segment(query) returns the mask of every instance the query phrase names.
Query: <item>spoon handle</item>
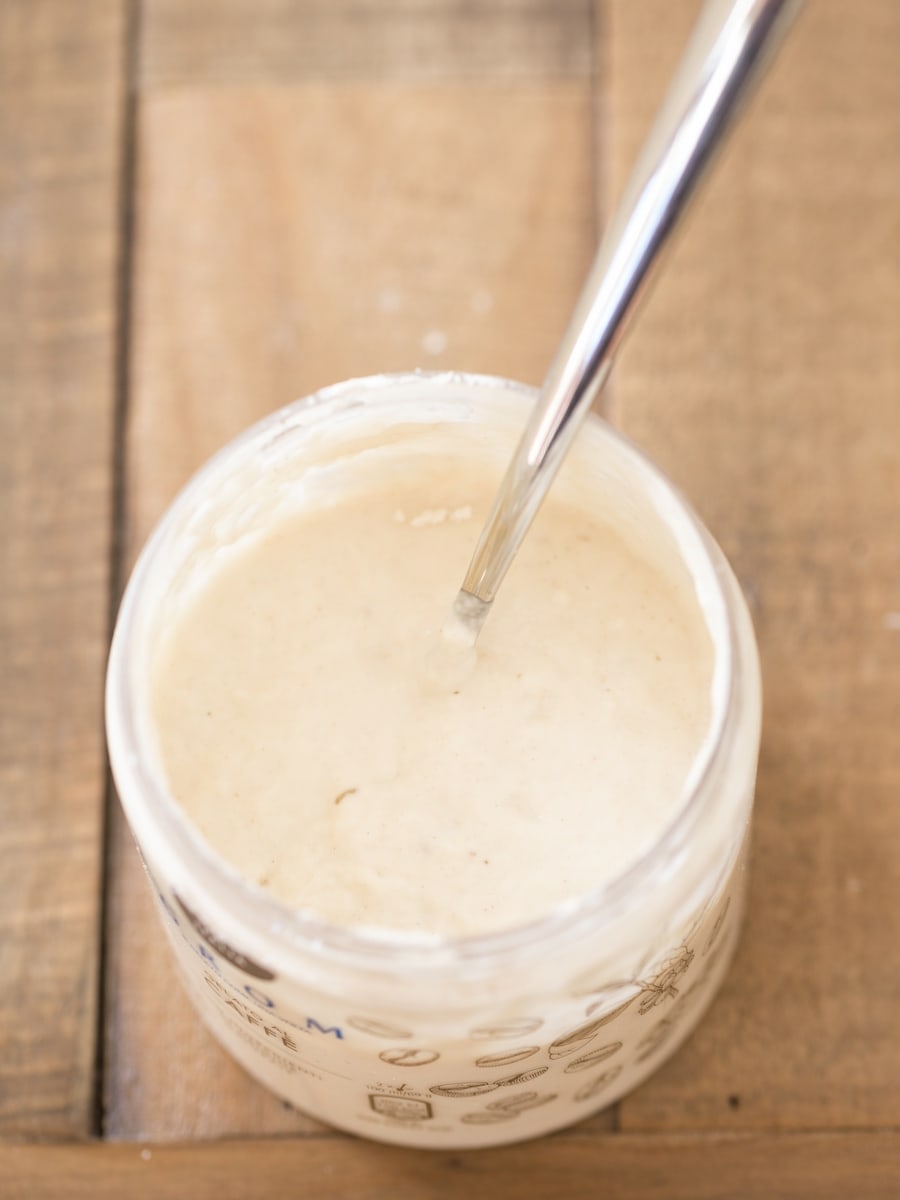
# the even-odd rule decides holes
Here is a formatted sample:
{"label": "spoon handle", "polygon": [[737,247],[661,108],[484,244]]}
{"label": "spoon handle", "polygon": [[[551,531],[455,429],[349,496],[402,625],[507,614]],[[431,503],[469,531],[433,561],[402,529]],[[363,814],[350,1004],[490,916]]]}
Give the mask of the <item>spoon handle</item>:
{"label": "spoon handle", "polygon": [[610,222],[536,404],[504,478],[457,598],[455,612],[476,637],[499,587],[577,431],[607,377],[629,321],[666,244],[754,82],[774,55],[801,0],[707,0],[659,113],[624,190],[619,206]]}

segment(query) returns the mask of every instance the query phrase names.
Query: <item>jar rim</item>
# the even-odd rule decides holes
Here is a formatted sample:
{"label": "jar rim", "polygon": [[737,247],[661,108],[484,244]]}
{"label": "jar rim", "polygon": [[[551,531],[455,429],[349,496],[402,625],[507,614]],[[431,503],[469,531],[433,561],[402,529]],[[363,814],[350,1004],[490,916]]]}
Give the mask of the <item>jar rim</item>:
{"label": "jar rim", "polygon": [[457,937],[375,926],[344,926],[331,923],[309,911],[290,907],[248,880],[214,850],[172,797],[149,737],[148,699],[138,691],[131,645],[156,560],[179,515],[196,504],[207,484],[242,456],[259,451],[302,423],[314,424],[331,410],[374,402],[391,390],[427,385],[429,389],[509,391],[533,403],[538,393],[526,385],[491,375],[418,371],[350,379],[302,398],[252,424],[198,469],[170,504],[141,551],[121,601],[110,652],[106,688],[106,719],[109,756],[120,799],[139,843],[154,861],[171,863],[196,902],[199,895],[230,916],[258,941],[278,937],[280,953],[313,954],[323,960],[386,973],[440,974],[463,964],[491,966],[598,929],[631,909],[641,889],[666,873],[711,799],[717,767],[728,754],[738,691],[741,647],[734,614],[724,587],[721,552],[685,498],[637,446],[599,417],[592,418],[615,453],[643,481],[651,505],[674,540],[679,555],[690,576],[714,649],[711,719],[674,816],[640,856],[621,872],[586,894],[568,899],[534,920],[484,933]]}

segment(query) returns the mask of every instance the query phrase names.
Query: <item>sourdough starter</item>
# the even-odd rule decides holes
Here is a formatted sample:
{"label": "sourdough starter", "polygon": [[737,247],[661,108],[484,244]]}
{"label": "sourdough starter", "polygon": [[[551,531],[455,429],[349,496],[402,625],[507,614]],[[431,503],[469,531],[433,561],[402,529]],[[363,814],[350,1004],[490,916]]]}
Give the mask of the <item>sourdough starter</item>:
{"label": "sourdough starter", "polygon": [[248,879],[286,903],[342,925],[375,925],[463,937],[525,923],[595,889],[633,864],[675,817],[692,764],[709,726],[713,649],[688,575],[671,557],[653,565],[586,488],[583,508],[574,489],[549,496],[493,607],[474,653],[446,643],[440,632],[500,478],[496,465],[467,455],[448,431],[448,452],[438,459],[387,460],[345,488],[342,475],[220,556],[170,616],[152,672],[152,710],[171,792],[210,843]]}

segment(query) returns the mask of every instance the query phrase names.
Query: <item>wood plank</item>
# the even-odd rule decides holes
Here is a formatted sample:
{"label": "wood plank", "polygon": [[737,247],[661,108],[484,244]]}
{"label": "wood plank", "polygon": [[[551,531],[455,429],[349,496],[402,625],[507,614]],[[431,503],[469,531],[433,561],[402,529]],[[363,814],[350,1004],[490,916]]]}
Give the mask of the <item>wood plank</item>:
{"label": "wood plank", "polygon": [[405,0],[306,0],[299,4],[281,0],[195,0],[189,6],[177,0],[145,0],[140,79],[148,87],[295,82],[314,79],[419,81],[467,76],[497,80],[586,76],[591,73],[591,0],[498,0],[474,5],[470,0],[436,0],[414,5]]}
{"label": "wood plank", "polygon": [[[624,1129],[858,1125],[893,1122],[900,1108],[900,1049],[895,1028],[900,981],[900,822],[896,802],[900,780],[900,565],[896,540],[900,519],[900,340],[900,235],[896,198],[900,189],[900,7],[875,0],[854,5],[852,21],[840,0],[810,3],[647,308],[615,379],[618,417],[690,494],[729,553],[753,603],[762,652],[766,708],[749,918],[739,959],[708,1021],[672,1063],[621,1107]],[[614,182],[632,162],[697,5],[613,0],[609,7],[610,135]]]}
{"label": "wood plank", "polygon": [[0,978],[0,1136],[85,1137],[92,1129],[105,758],[101,713],[108,617],[112,514],[117,241],[124,78],[124,4],[114,0],[9,0],[0,10],[0,436],[0,787],[4,815],[0,832]]}
{"label": "wood plank", "polygon": [[255,1198],[263,1194],[270,1200],[299,1196],[365,1200],[465,1197],[469,1200],[584,1198],[602,1196],[607,1200],[719,1200],[723,1195],[748,1200],[847,1200],[882,1200],[895,1194],[900,1171],[900,1135],[896,1131],[847,1134],[772,1134],[700,1137],[692,1136],[614,1135],[588,1138],[564,1135],[499,1150],[454,1153],[407,1151],[348,1139],[336,1155],[334,1145],[319,1138],[234,1141],[165,1146],[95,1145],[68,1147],[6,1147],[0,1154],[0,1168],[13,1196],[37,1200],[99,1200],[126,1195],[132,1200],[181,1200],[187,1193],[199,1200]]}
{"label": "wood plank", "polygon": [[[140,115],[132,376],[128,432],[127,512],[129,545],[135,549],[190,471],[239,429],[273,408],[324,384],[355,375],[420,367],[450,367],[541,379],[591,256],[594,242],[590,82],[570,81],[531,86],[460,83],[428,86],[308,84],[274,88],[186,89],[145,94]],[[312,1127],[246,1081],[203,1032],[176,984],[127,832],[119,822],[111,897],[107,1128],[113,1137],[173,1138]]]}

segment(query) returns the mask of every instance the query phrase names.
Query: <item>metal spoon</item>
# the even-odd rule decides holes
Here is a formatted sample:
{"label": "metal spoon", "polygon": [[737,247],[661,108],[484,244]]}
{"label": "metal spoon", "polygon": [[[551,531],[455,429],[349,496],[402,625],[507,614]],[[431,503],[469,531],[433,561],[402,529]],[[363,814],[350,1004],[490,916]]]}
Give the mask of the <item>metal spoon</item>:
{"label": "metal spoon", "polygon": [[576,433],[608,375],[614,356],[651,273],[713,156],[722,143],[743,100],[772,57],[800,5],[800,0],[707,0],[657,118],[625,188],[620,204],[608,228],[528,423],[503,480],[453,608],[457,637],[474,645],[498,589]]}

